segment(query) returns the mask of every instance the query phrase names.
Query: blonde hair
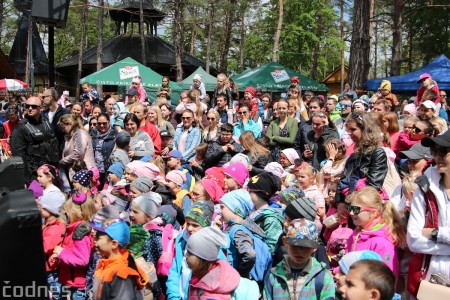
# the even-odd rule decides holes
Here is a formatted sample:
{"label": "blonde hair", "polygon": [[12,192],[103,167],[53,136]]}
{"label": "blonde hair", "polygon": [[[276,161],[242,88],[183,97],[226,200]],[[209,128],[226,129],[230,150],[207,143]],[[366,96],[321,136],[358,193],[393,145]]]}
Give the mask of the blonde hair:
{"label": "blonde hair", "polygon": [[403,177],[402,184],[402,191],[404,195],[408,195],[418,189],[418,185],[415,182],[415,181],[417,177],[407,174]]}
{"label": "blonde hair", "polygon": [[157,126],[159,128],[163,127],[165,122],[165,120],[163,119],[161,111],[159,106],[155,105],[148,107],[149,112],[151,110],[156,113],[157,117],[156,127]]}
{"label": "blonde hair", "polygon": [[[298,101],[295,99],[290,99],[288,100],[287,101],[289,106],[293,106],[295,108],[295,112],[299,112],[300,111],[300,107]],[[278,102],[280,102],[279,100]]]}
{"label": "blonde hair", "polygon": [[402,221],[398,213],[393,204],[389,201],[383,201],[379,193],[375,188],[370,186],[366,186],[360,190],[352,193],[349,197],[349,202],[355,200],[365,206],[378,210],[385,225],[387,230],[391,234],[394,246],[404,246],[406,243],[406,231]]}
{"label": "blonde hair", "polygon": [[430,122],[433,126],[435,130],[435,135],[438,135],[447,130],[448,130],[448,126],[446,120],[441,117],[435,117],[431,118]]}
{"label": "blonde hair", "polygon": [[200,99],[198,93],[198,91],[194,89],[192,89],[187,93],[187,97],[188,97],[190,102],[193,103],[195,103],[197,111],[196,110],[195,116],[199,125],[199,127],[201,127],[203,114],[203,109],[201,105]]}
{"label": "blonde hair", "polygon": [[[219,127],[220,119],[220,113],[219,115],[218,111],[213,108],[211,108],[207,113],[207,115],[212,114],[214,114],[215,119],[217,123],[216,127]],[[210,126],[207,126],[204,130],[204,138],[206,137],[208,133],[207,133],[210,128]]]}
{"label": "blonde hair", "polygon": [[155,164],[159,169],[161,174],[160,175],[164,177],[165,175],[164,171],[165,169],[165,164],[163,158],[161,156],[157,156],[153,158],[148,162]]}
{"label": "blonde hair", "polygon": [[95,207],[95,201],[88,195],[86,195],[86,201],[80,205],[73,202],[72,196],[64,203],[63,208],[63,212],[67,215],[68,219],[67,221],[69,224],[74,223],[80,221],[86,221],[86,222],[90,221],[93,216],[96,212]]}
{"label": "blonde hair", "polygon": [[84,128],[80,119],[80,118],[72,114],[67,114],[62,116],[61,116],[59,120],[59,123],[63,123],[67,124],[70,122],[72,126],[71,127],[69,134],[70,135],[74,134],[73,133],[77,128],[83,130],[87,133],[87,132]]}

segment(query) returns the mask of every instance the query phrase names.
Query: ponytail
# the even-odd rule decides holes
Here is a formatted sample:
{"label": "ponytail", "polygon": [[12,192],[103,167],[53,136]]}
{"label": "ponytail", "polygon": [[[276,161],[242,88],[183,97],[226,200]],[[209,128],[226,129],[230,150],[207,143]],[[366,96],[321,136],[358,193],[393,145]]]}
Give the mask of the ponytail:
{"label": "ponytail", "polygon": [[381,216],[385,224],[387,229],[393,238],[393,242],[395,246],[404,247],[406,244],[406,233],[404,225],[397,211],[391,201],[388,200],[383,202],[382,207]]}

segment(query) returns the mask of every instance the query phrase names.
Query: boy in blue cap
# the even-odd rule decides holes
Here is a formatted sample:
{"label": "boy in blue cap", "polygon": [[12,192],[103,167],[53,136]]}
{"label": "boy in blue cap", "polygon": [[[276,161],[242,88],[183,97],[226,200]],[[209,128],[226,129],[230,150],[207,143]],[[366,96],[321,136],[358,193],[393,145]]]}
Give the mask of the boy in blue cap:
{"label": "boy in blue cap", "polygon": [[106,219],[102,224],[90,222],[95,232],[95,249],[102,258],[100,259],[94,274],[94,299],[142,299],[143,295],[141,291],[145,286],[148,281],[148,277],[136,264],[133,258],[125,247],[128,243],[130,239],[130,231],[129,227],[125,221],[118,219]]}

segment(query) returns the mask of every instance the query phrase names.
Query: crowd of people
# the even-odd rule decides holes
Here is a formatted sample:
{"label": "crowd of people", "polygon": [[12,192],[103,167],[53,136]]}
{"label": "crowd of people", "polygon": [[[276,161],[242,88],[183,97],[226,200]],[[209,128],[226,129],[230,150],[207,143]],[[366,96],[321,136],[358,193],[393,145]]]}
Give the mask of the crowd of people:
{"label": "crowd of people", "polygon": [[449,110],[446,93],[428,73],[417,78],[421,86],[415,97],[403,100],[391,92],[396,89],[385,79],[374,96],[358,95],[347,83],[342,94],[324,96],[301,90],[297,76],[280,98],[253,87],[246,87],[241,100],[236,85],[224,74],[218,74],[216,91],[208,96],[200,75],[196,75],[190,90],[182,92],[177,107],[171,105],[173,96],[168,78],[164,77],[156,99],[148,98],[139,76],[134,77],[125,98],[102,97],[90,84],[84,83],[79,101],[69,101],[66,92],[59,98],[56,89],[47,89],[22,101],[11,101],[1,104],[7,116],[1,127],[2,147],[6,154],[23,158],[26,187],[33,192],[43,220],[42,230],[49,289],[53,299],[228,299],[415,299],[422,280],[429,280],[433,274],[450,277],[450,132],[447,128]]}

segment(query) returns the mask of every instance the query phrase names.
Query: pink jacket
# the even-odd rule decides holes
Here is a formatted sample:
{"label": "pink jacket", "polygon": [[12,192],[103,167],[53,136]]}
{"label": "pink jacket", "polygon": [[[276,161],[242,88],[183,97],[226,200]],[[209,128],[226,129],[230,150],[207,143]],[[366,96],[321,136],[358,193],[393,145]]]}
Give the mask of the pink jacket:
{"label": "pink jacket", "polygon": [[[317,210],[318,209],[323,208],[324,210],[325,206],[325,201],[324,197],[322,193],[316,185],[312,185],[304,190],[305,195],[308,199],[309,198],[315,202]],[[316,215],[315,222],[318,227],[319,231],[319,233],[322,229],[323,224],[322,223],[319,215]]]}
{"label": "pink jacket", "polygon": [[[426,88],[424,87],[420,87],[417,92],[417,96],[414,102],[414,103],[418,108],[422,102],[422,97],[426,90]],[[440,95],[439,88],[435,85],[434,85],[430,88],[437,94],[437,98],[436,98],[434,103],[437,104],[441,103],[440,102]]]}
{"label": "pink jacket", "polygon": [[228,262],[221,260],[219,260],[214,263],[212,267],[206,275],[200,279],[195,277],[191,278],[189,290],[189,299],[199,299],[204,300],[208,299],[225,300],[231,300],[231,293],[238,287],[240,280],[240,274],[228,264]]}
{"label": "pink jacket", "polygon": [[373,227],[374,230],[368,231],[357,228],[353,231],[353,233],[348,240],[347,245],[347,253],[355,251],[371,250],[379,254],[382,258],[385,263],[394,273],[397,279],[399,274],[399,263],[397,255],[391,234],[388,231],[386,225],[380,224]]}
{"label": "pink jacket", "polygon": [[[141,84],[137,90],[138,96],[138,101],[141,103],[143,103],[147,97],[147,94],[143,86]],[[126,96],[125,99],[125,104],[129,103],[128,102],[128,96]],[[133,87],[131,86],[127,88],[129,89]]]}
{"label": "pink jacket", "polygon": [[412,140],[411,141],[409,134],[405,132],[401,132],[398,137],[397,142],[394,148],[393,149],[398,159],[398,154],[399,152],[408,150],[415,144],[421,141],[417,140],[418,141]]}
{"label": "pink jacket", "polygon": [[76,228],[83,221],[79,221],[68,225],[65,238],[62,245],[63,249],[58,257],[59,261],[60,275],[59,282],[63,285],[81,289],[85,289],[87,271],[90,257],[93,252],[93,241],[92,234],[90,233],[86,235],[80,240],[72,239]]}
{"label": "pink jacket", "polygon": [[64,234],[66,230],[65,224],[61,220],[57,219],[52,222],[45,222],[42,229],[44,249],[44,252],[46,256],[46,270],[47,272],[58,269],[56,264],[50,260],[50,259],[56,246],[61,244],[63,240]]}

